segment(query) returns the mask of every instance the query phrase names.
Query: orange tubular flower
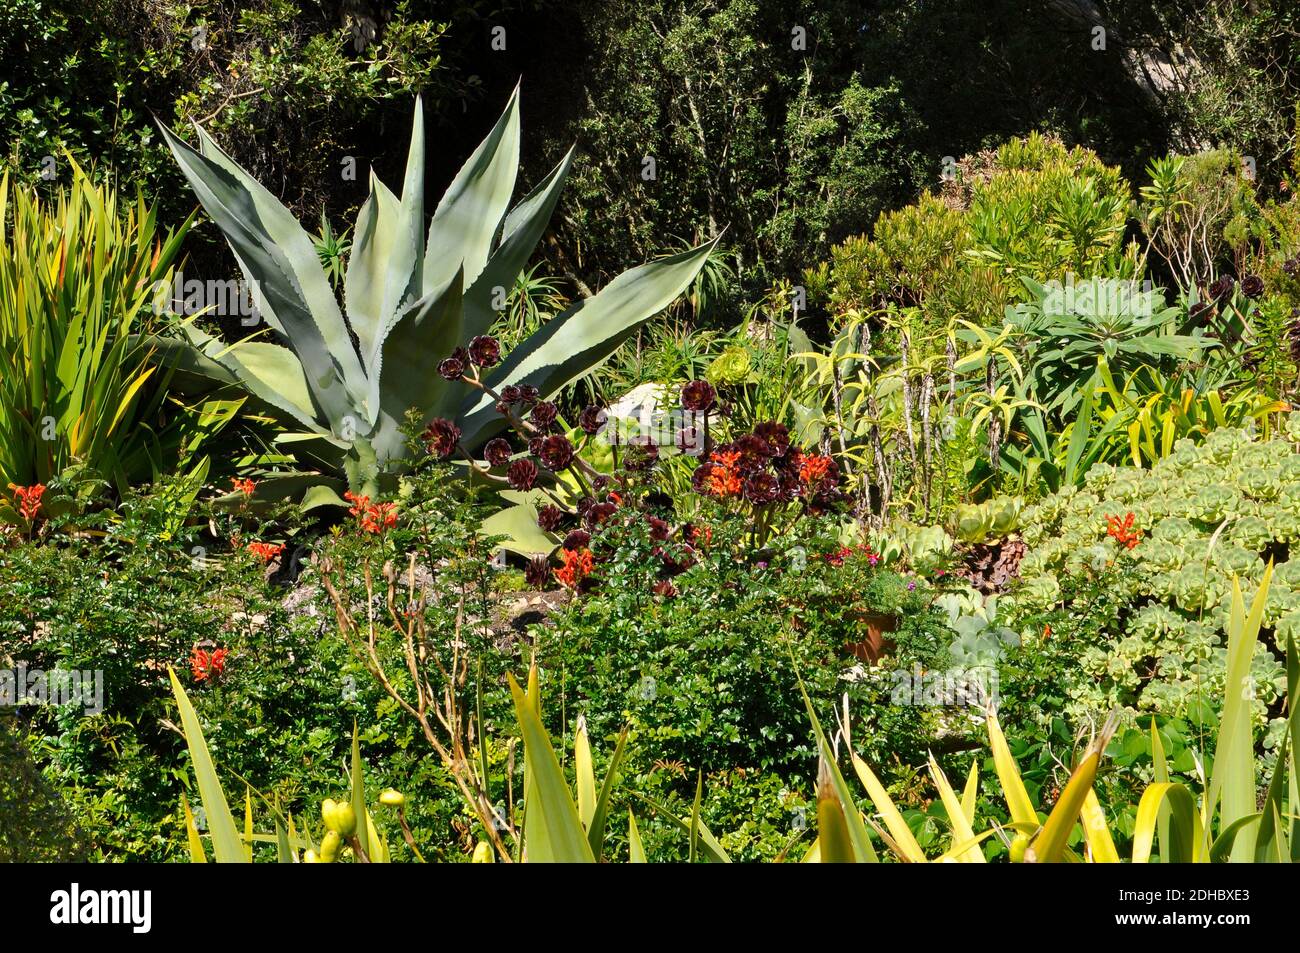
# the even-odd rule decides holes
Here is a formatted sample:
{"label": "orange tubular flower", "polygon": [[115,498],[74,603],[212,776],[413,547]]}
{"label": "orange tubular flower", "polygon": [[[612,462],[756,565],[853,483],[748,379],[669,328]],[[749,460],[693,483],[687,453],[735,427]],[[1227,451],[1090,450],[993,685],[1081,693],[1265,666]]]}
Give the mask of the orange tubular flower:
{"label": "orange tubular flower", "polygon": [[252,542],[247,545],[247,550],[267,564],[281,554],[285,548],[285,544],[273,544],[262,542]]}
{"label": "orange tubular flower", "polygon": [[815,485],[824,479],[830,471],[833,463],[831,457],[814,454],[801,455],[799,471],[801,481],[807,486]]}
{"label": "orange tubular flower", "polygon": [[232,477],[231,480],[234,491],[239,493],[247,499],[252,497],[256,486],[255,480]]}
{"label": "orange tubular flower", "polygon": [[223,648],[214,650],[210,652],[198,646],[194,646],[190,660],[193,677],[196,681],[203,682],[222,674],[228,653],[227,649]]}
{"label": "orange tubular flower", "polygon": [[578,550],[562,549],[560,555],[563,566],[554,570],[554,575],[559,582],[568,588],[576,590],[583,579],[590,575],[594,568],[594,559],[590,550],[583,548]]}
{"label": "orange tubular flower", "polygon": [[1134,528],[1135,514],[1129,511],[1123,518],[1109,514],[1105,518],[1108,524],[1107,535],[1116,540],[1118,544],[1129,550],[1136,548],[1144,533],[1139,529]]}
{"label": "orange tubular flower", "polygon": [[367,495],[355,495],[349,491],[344,494],[344,499],[355,504],[348,510],[350,514],[357,518],[357,522],[363,531],[374,534],[381,533],[397,524],[397,507],[395,503],[372,503]]}
{"label": "orange tubular flower", "polygon": [[710,459],[714,466],[709,472],[708,481],[709,492],[718,497],[738,496],[742,488],[742,482],[737,467],[741,454],[736,451],[711,453]]}
{"label": "orange tubular flower", "polygon": [[19,486],[11,483],[7,486],[14,494],[14,501],[21,516],[29,522],[39,513],[43,495],[46,490],[46,486],[40,483],[29,486]]}

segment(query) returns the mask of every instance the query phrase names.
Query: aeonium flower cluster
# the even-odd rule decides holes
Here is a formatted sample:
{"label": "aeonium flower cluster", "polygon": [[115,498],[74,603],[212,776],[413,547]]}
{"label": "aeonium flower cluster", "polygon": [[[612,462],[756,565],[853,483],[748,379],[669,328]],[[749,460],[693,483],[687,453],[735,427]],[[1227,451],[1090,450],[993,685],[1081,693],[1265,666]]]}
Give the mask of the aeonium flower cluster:
{"label": "aeonium flower cluster", "polygon": [[740,499],[757,508],[779,503],[785,504],[802,501],[810,512],[818,514],[830,511],[841,499],[837,472],[832,458],[798,449],[792,445],[788,428],[780,422],[766,421],[756,425],[752,431],[713,449],[707,460],[696,469],[692,478],[693,489],[702,494],[719,499]]}

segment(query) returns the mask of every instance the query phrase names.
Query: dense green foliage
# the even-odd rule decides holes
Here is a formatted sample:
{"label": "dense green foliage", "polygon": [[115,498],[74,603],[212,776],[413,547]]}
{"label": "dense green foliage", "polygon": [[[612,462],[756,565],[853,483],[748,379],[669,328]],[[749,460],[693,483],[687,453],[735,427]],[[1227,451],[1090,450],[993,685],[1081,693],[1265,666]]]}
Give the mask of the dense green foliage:
{"label": "dense green foliage", "polygon": [[[356,0],[136,3],[20,0],[0,10],[0,126],[6,158],[0,201],[0,762],[0,859],[603,860],[992,859],[1300,859],[1294,792],[1300,598],[1300,259],[1294,16],[1287,4],[1086,3],[746,0],[377,4]],[[96,672],[103,710],[17,685],[15,672]],[[208,305],[242,273],[261,322]],[[223,789],[236,816],[245,799],[262,840],[246,844],[219,803]]]}

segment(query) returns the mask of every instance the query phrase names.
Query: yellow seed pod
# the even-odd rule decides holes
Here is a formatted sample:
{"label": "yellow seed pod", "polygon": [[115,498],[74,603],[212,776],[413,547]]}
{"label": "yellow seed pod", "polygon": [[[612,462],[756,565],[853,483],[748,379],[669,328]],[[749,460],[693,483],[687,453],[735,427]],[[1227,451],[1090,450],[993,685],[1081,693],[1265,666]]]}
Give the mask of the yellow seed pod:
{"label": "yellow seed pod", "polygon": [[320,859],[316,852],[316,851],[309,849],[304,852],[302,859],[302,863],[319,863]]}
{"label": "yellow seed pod", "polygon": [[351,837],[355,834],[357,826],[357,818],[351,802],[341,802],[336,805],[335,817],[338,825],[337,830],[340,835],[345,838]]}
{"label": "yellow seed pod", "polygon": [[381,792],[380,799],[381,804],[391,807],[402,807],[405,802],[405,796],[400,792],[391,788]]}
{"label": "yellow seed pod", "polygon": [[1021,833],[1014,838],[1010,846],[1009,853],[1011,862],[1016,863],[1020,863],[1024,861],[1026,851],[1030,842],[1030,838],[1026,835]]}
{"label": "yellow seed pod", "polygon": [[336,831],[330,830],[325,834],[320,847],[320,861],[324,863],[332,863],[336,861],[342,844],[342,838]]}
{"label": "yellow seed pod", "polygon": [[336,832],[345,838],[354,835],[356,828],[356,817],[355,812],[350,802],[336,802],[331,799],[326,799],[322,802],[321,809],[322,819],[327,829]]}
{"label": "yellow seed pod", "polygon": [[480,841],[475,848],[472,858],[472,863],[494,863],[495,859],[491,845],[486,841]]}

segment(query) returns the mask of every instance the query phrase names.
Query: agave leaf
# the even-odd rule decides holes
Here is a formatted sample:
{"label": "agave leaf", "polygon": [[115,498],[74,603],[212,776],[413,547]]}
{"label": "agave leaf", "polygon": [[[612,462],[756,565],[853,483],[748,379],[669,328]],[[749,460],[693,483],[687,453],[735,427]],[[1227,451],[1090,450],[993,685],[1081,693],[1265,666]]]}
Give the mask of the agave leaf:
{"label": "agave leaf", "polygon": [[[591,370],[616,350],[637,328],[667,306],[691,284],[717,243],[716,239],[696,248],[634,268],[618,276],[597,294],[572,306],[512,350],[501,366],[493,370],[488,382],[497,391],[508,384],[536,386],[545,399]],[[504,425],[490,397],[474,394],[464,402],[463,442],[473,448]]]}
{"label": "agave leaf", "polygon": [[193,347],[187,356],[181,349],[169,350],[169,355],[180,367],[212,377],[204,358],[225,370],[256,398],[273,408],[285,412],[292,421],[300,422],[315,434],[329,435],[329,429],[323,426],[324,415],[318,412],[311,389],[303,373],[303,367],[293,351],[273,343],[248,340],[229,345],[195,328],[191,323],[183,327]]}
{"label": "agave leaf", "polygon": [[486,265],[465,294],[465,335],[466,339],[488,332],[499,316],[492,304],[499,288],[508,294],[517,277],[526,266],[544,232],[562,192],[575,151],[572,147],[560,162],[507,216],[503,226],[501,242],[488,260]]}
{"label": "agave leaf", "polygon": [[551,552],[557,545],[538,525],[538,505],[530,499],[507,507],[484,520],[480,527],[480,535],[504,537],[499,544],[501,548],[526,556]]}
{"label": "agave leaf", "polygon": [[215,858],[218,863],[243,863],[247,861],[242,840],[218,778],[196,713],[174,671],[169,668],[169,676],[181,719],[181,725],[196,778],[213,845]]}
{"label": "agave leaf", "polygon": [[388,265],[394,254],[394,246],[399,228],[398,221],[402,212],[401,203],[372,171],[370,175],[370,193],[358,214],[354,229],[354,240],[344,281],[344,298],[349,322],[357,336],[360,353],[365,360],[367,373],[373,377],[376,369],[370,364],[377,340],[393,312],[386,309]]}
{"label": "agave leaf", "polygon": [[519,89],[517,85],[502,115],[491,131],[460,170],[440,201],[429,227],[423,269],[423,289],[425,295],[446,284],[458,269],[463,271],[465,284],[471,286],[487,263],[492,241],[506,213],[514,187],[519,161]]}
{"label": "agave leaf", "polygon": [[334,427],[363,403],[365,378],[333,293],[308,235],[283,205],[237,165],[200,131],[202,155],[160,123],[164,138],[203,207],[223,231],[253,291],[261,316],[286,338],[300,362],[316,402]]}
{"label": "agave leaf", "polygon": [[424,296],[422,276],[424,245],[424,180],[425,146],[422,101],[417,95],[399,213],[395,223],[395,235],[387,263],[382,318],[401,313],[407,305]]}
{"label": "agave leaf", "polygon": [[461,399],[465,385],[452,386],[435,372],[438,361],[456,348],[461,336],[461,271],[455,270],[448,282],[407,308],[380,339],[381,357],[374,359],[375,375],[370,382],[370,398],[381,411],[379,425],[371,440],[380,459],[404,454],[404,438],[401,431],[407,411],[413,408],[423,413],[422,425],[435,417],[456,417],[455,408]]}

